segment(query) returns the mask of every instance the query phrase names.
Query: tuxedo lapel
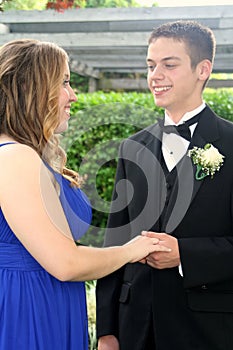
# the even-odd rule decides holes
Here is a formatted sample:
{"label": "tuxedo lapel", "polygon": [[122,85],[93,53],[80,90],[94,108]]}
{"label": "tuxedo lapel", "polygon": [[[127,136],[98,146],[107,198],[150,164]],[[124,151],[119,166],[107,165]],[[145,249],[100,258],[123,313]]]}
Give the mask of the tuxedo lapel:
{"label": "tuxedo lapel", "polygon": [[[217,117],[211,109],[207,106],[204,110],[202,115],[201,116],[199,123],[195,131],[189,147],[189,150],[196,146],[196,147],[200,148],[204,148],[205,145],[209,143],[213,143],[215,141],[219,138],[219,133],[217,123]],[[197,170],[196,165],[192,162],[194,178],[194,183],[192,200],[193,200],[201,186],[205,181],[201,180],[196,180],[195,175]]]}
{"label": "tuxedo lapel", "polygon": [[143,171],[147,181],[148,187],[148,194],[146,204],[143,209],[140,216],[142,220],[141,222],[144,230],[148,230],[152,229],[160,216],[165,202],[166,193],[165,192],[165,185],[166,183],[164,174],[160,164],[161,158],[161,139],[162,133],[158,125],[156,123],[152,128],[148,128],[147,131],[148,133],[143,143],[144,145],[137,153],[136,160],[139,165]]}
{"label": "tuxedo lapel", "polygon": [[[175,187],[177,192],[173,191],[171,195],[163,225],[165,232],[170,233],[177,227],[185,215],[190,205],[197,194],[201,186],[204,184],[205,180],[196,180],[195,176],[196,172],[196,165],[194,165],[192,159],[189,157],[187,153],[177,165],[177,175]],[[212,143],[219,138],[217,123],[217,118],[210,108],[206,107],[201,113],[200,120],[195,130],[189,149],[191,149],[196,146],[202,148],[208,143]],[[174,198],[175,194],[177,198]]]}

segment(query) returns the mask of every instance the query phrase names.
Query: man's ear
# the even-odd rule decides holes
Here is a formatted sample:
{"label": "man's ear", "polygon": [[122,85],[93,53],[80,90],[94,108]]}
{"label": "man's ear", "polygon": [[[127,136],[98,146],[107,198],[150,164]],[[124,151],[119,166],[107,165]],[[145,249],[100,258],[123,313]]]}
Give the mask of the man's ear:
{"label": "man's ear", "polygon": [[205,81],[209,78],[212,71],[212,64],[209,60],[205,59],[199,63],[197,67],[198,71],[199,79],[203,81]]}

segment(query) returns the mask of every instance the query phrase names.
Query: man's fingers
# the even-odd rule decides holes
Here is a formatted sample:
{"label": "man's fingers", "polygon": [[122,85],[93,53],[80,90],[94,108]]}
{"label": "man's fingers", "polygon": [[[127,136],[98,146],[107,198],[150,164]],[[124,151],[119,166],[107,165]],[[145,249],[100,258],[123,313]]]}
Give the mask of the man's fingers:
{"label": "man's fingers", "polygon": [[155,238],[159,240],[160,237],[161,239],[164,235],[164,233],[161,233],[149,231],[143,231],[142,230],[141,235],[153,238]]}
{"label": "man's fingers", "polygon": [[154,252],[171,252],[172,250],[171,248],[164,246],[160,244],[156,244],[155,247]]}

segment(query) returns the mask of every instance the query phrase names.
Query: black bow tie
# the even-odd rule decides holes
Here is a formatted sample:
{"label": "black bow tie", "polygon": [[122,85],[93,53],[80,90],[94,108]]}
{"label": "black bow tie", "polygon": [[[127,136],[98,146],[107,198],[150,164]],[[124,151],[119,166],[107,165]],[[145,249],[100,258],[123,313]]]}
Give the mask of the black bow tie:
{"label": "black bow tie", "polygon": [[159,119],[157,120],[160,127],[162,131],[163,132],[168,134],[173,133],[184,138],[188,141],[192,140],[191,139],[191,133],[189,127],[199,121],[200,116],[199,114],[195,116],[188,120],[184,123],[177,126],[175,125],[164,125],[164,119]]}

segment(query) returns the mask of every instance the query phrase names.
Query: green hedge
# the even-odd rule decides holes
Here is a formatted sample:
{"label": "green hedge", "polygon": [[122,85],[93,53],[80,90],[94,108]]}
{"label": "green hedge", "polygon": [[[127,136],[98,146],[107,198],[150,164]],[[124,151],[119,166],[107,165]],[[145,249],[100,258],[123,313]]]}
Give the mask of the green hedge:
{"label": "green hedge", "polygon": [[[68,166],[80,172],[86,179],[83,189],[89,197],[94,208],[92,224],[89,230],[82,240],[82,243],[97,246],[101,246],[103,242],[103,237],[114,181],[117,157],[119,145],[121,141],[139,130],[155,122],[158,117],[163,115],[163,109],[156,107],[154,103],[153,96],[149,93],[123,93],[111,92],[109,93],[97,92],[92,94],[84,93],[78,95],[78,100],[73,106],[69,129],[64,135],[62,140],[68,156]],[[204,95],[204,99],[217,114],[226,119],[233,121],[233,89],[206,89]]]}

